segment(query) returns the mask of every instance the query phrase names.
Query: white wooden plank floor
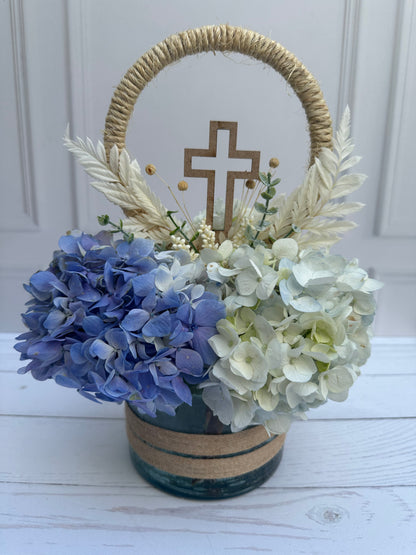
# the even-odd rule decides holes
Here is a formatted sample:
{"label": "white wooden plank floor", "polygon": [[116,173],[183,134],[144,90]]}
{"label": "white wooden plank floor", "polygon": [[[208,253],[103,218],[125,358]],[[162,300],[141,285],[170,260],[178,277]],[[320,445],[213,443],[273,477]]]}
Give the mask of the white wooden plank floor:
{"label": "white wooden plank floor", "polygon": [[207,554],[230,553],[329,554],[416,554],[416,339],[375,339],[372,357],[351,392],[350,399],[342,404],[330,403],[310,414],[310,421],[294,423],[288,435],[282,462],[275,475],[263,486],[244,496],[222,501],[192,501],[169,496],[149,486],[134,470],[129,461],[122,406],[96,405],[69,390],[50,382],[40,383],[27,376],[17,376],[18,354],[13,351],[13,334],[1,334],[0,340],[0,440],[3,447],[0,456],[1,503],[0,536],[0,553],[5,555],[92,554]]}

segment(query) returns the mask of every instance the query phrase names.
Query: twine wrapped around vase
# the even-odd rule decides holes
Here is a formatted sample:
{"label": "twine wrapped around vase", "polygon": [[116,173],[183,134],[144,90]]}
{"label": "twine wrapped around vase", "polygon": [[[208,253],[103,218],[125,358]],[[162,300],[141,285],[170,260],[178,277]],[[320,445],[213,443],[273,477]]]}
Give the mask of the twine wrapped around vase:
{"label": "twine wrapped around vase", "polygon": [[255,426],[236,433],[215,435],[182,433],[155,426],[142,420],[126,404],[126,426],[129,443],[136,454],[147,463],[158,469],[177,476],[199,479],[214,479],[229,478],[241,475],[259,468],[266,464],[280,452],[285,439],[285,434],[270,437],[263,426]]}

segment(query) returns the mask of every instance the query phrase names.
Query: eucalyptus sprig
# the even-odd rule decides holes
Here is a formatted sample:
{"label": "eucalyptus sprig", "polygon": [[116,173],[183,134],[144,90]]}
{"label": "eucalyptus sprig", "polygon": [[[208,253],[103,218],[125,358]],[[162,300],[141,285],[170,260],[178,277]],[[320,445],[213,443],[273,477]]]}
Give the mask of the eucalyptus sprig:
{"label": "eucalyptus sprig", "polygon": [[267,220],[265,216],[277,214],[277,208],[269,206],[270,202],[274,197],[276,193],[275,187],[282,181],[279,178],[272,180],[272,176],[271,172],[265,173],[260,172],[259,177],[260,181],[265,186],[265,190],[259,195],[264,199],[265,203],[259,202],[255,202],[254,209],[262,215],[260,222],[254,225],[255,234],[251,226],[247,226],[246,231],[246,235],[250,242],[250,246],[255,246],[259,244],[264,244],[264,242],[258,239],[260,232],[265,230],[271,223]]}
{"label": "eucalyptus sprig", "polygon": [[184,231],[184,228],[187,222],[183,221],[180,226],[175,220],[172,215],[173,214],[177,213],[177,211],[172,211],[168,210],[166,214],[168,218],[173,224],[176,227],[170,233],[171,237],[177,233],[181,235],[194,251],[195,253],[199,253],[199,251],[196,247],[193,242],[199,237],[199,233],[197,231],[190,240]]}
{"label": "eucalyptus sprig", "polygon": [[124,221],[120,220],[118,225],[111,221],[109,216],[105,214],[97,217],[98,223],[103,226],[108,225],[112,226],[114,229],[109,232],[114,234],[120,232],[128,243],[131,243],[134,239],[134,233],[127,233],[123,228],[123,222]]}

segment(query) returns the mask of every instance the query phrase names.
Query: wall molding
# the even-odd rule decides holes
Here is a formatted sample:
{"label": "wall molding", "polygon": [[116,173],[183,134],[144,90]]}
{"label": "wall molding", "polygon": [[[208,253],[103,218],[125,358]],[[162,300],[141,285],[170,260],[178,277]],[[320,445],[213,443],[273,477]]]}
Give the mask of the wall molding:
{"label": "wall molding", "polygon": [[[87,41],[87,19],[85,15],[85,4],[80,0],[74,0],[65,3],[65,10],[67,57],[67,62],[69,74],[68,85],[68,91],[70,122],[70,134],[84,137],[88,135],[87,129],[91,129],[88,105],[90,86],[86,62],[88,54]],[[73,187],[72,192],[72,200],[73,228],[88,229],[90,209],[89,181],[85,172],[71,154],[71,167]]]}
{"label": "wall molding", "polygon": [[23,0],[10,0],[9,6],[10,10],[10,21],[14,74],[14,83],[16,102],[16,115],[20,163],[22,179],[21,183],[23,203],[23,211],[28,220],[24,223],[19,223],[19,230],[25,231],[38,229],[39,223],[34,178],[33,152],[28,83],[26,55],[25,26]]}
{"label": "wall molding", "polygon": [[[407,106],[414,103],[414,98],[407,84],[407,74],[416,62],[415,45],[416,27],[416,8],[414,0],[404,0],[397,3],[395,39],[395,45],[391,71],[391,87],[389,96],[388,115],[386,126],[383,156],[381,191],[375,223],[375,234],[382,237],[416,237],[416,228],[412,230],[411,226],[401,225],[401,222],[394,221],[394,204],[393,200],[397,183],[397,171],[399,163],[399,154],[402,141],[402,128],[405,116],[408,112]],[[404,182],[404,186],[411,186]]]}
{"label": "wall molding", "polygon": [[350,107],[352,114],[354,113],[355,91],[359,29],[361,2],[360,0],[344,0],[344,18],[341,59],[339,78],[339,82],[336,114],[337,122],[339,122],[347,105]]}

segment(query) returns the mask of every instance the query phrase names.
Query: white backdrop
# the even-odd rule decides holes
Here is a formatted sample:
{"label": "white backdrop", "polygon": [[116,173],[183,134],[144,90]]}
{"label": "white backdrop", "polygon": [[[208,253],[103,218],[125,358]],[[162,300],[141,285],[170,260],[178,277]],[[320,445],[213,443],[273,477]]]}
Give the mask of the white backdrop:
{"label": "white backdrop", "polygon": [[[97,230],[96,216],[103,213],[118,214],[99,194],[92,190],[63,147],[61,139],[68,121],[73,135],[101,139],[106,111],[113,91],[126,69],[145,51],[170,34],[198,25],[225,23],[251,28],[277,41],[296,54],[320,82],[335,124],[347,103],[352,108],[352,126],[358,153],[364,156],[357,170],[370,176],[353,198],[366,203],[366,208],[354,218],[360,225],[332,250],[350,257],[359,257],[361,265],[387,284],[379,295],[379,308],[375,328],[376,335],[416,335],[415,154],[415,142],[412,131],[416,126],[414,99],[416,88],[416,8],[414,0],[252,0],[174,0],[117,0],[6,0],[0,3],[1,70],[0,105],[1,140],[0,149],[2,200],[0,204],[1,261],[0,276],[2,331],[18,331],[23,328],[18,314],[24,310],[25,294],[21,286],[35,270],[46,268],[60,235],[70,229]],[[263,167],[272,155],[282,160],[279,170],[283,191],[298,186],[308,162],[308,142],[305,118],[298,100],[280,76],[257,62],[237,55],[207,54],[186,59],[164,70],[145,90],[138,101],[126,141],[130,152],[143,166],[152,161],[167,180],[175,185],[183,176],[183,149],[207,147],[209,119],[239,121],[238,149],[261,150]],[[204,184],[189,179],[192,210],[202,209]],[[165,191],[155,184],[163,199]]]}

